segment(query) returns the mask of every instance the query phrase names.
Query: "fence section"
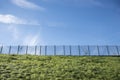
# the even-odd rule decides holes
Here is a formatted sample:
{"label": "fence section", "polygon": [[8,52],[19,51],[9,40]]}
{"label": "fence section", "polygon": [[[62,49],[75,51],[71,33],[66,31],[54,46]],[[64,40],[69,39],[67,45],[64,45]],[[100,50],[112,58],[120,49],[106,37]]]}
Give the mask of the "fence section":
{"label": "fence section", "polygon": [[0,46],[0,54],[24,54],[39,55],[57,55],[72,56],[120,56],[120,46],[79,46],[81,45],[71,46],[72,45],[68,46],[69,45],[65,46],[66,45],[60,46],[55,46],[57,45],[49,46],[40,46],[42,45],[38,46],[22,46],[18,45],[20,46]]}

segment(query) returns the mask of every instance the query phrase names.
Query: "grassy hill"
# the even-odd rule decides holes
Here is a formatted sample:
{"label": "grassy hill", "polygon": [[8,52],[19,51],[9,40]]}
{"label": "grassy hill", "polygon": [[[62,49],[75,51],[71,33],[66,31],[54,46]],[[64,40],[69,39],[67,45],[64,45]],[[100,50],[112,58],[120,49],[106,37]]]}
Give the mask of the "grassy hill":
{"label": "grassy hill", "polygon": [[0,54],[0,80],[120,80],[120,57],[96,57],[80,56],[82,57],[76,56],[41,56],[23,55],[6,55]]}

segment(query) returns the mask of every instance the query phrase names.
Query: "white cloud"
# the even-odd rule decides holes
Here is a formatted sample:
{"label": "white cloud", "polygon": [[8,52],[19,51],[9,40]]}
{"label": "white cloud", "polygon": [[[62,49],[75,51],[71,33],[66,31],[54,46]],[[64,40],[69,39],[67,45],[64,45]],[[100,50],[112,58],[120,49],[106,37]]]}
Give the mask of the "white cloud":
{"label": "white cloud", "polygon": [[31,25],[41,25],[36,21],[28,21],[17,17],[13,15],[7,14],[6,15],[0,14],[0,23],[9,24],[18,24]]}
{"label": "white cloud", "polygon": [[23,8],[34,9],[44,10],[46,9],[33,3],[28,1],[29,0],[11,0],[13,4],[17,5],[18,6]]}
{"label": "white cloud", "polygon": [[29,35],[27,36],[26,36],[23,42],[24,45],[29,45],[33,46],[38,44],[39,42],[39,35]]}
{"label": "white cloud", "polygon": [[12,15],[7,14],[9,15],[4,15],[0,14],[0,21],[1,23],[10,24],[26,24],[22,21],[24,20],[19,19],[16,17]]}

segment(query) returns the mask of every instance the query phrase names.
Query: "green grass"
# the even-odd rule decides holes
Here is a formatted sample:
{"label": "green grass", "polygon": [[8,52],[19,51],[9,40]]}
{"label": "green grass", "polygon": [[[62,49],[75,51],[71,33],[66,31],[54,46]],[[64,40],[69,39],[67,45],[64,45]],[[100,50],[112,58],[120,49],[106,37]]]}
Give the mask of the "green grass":
{"label": "green grass", "polygon": [[80,56],[41,56],[23,55],[6,55],[0,54],[0,80],[120,80],[120,57],[97,57],[93,56],[93,57],[84,56],[78,57]]}

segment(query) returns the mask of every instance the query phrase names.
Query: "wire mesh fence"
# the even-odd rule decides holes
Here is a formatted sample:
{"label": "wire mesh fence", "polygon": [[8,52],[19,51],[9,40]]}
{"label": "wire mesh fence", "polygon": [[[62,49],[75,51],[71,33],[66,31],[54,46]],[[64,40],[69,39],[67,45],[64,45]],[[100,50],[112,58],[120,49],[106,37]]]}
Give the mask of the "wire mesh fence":
{"label": "wire mesh fence", "polygon": [[73,45],[75,46],[69,45],[70,46],[66,45],[56,46],[57,45],[49,46],[41,46],[43,45],[37,46],[22,46],[18,45],[20,46],[0,46],[0,54],[17,54],[21,55],[24,54],[39,55],[54,55],[52,56],[56,55],[71,56],[120,56],[120,46],[87,46]]}

